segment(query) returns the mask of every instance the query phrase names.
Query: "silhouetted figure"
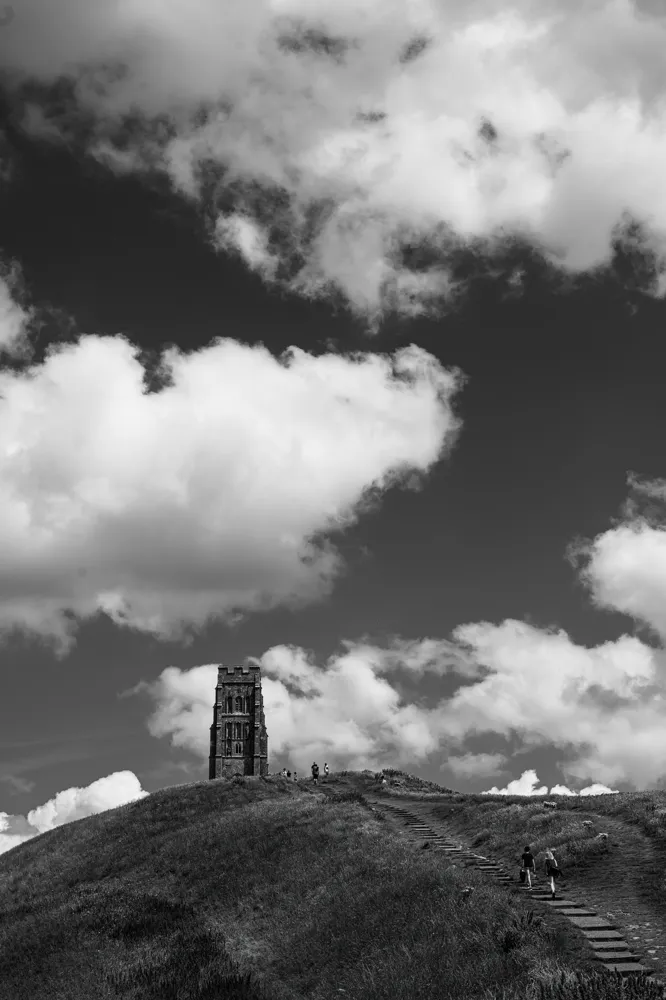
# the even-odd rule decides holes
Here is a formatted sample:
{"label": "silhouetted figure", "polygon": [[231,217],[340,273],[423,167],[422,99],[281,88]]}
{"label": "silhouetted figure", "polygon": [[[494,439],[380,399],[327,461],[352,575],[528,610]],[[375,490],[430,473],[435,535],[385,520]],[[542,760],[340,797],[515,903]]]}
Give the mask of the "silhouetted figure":
{"label": "silhouetted figure", "polygon": [[327,763],[325,761],[324,768],[324,773],[326,778],[328,778],[329,774],[329,767]]}
{"label": "silhouetted figure", "polygon": [[529,846],[526,846],[523,854],[521,858],[523,869],[525,872],[529,891],[532,890],[531,877],[535,870],[535,861]]}
{"label": "silhouetted figure", "polygon": [[312,769],[311,767],[312,773],[313,783],[318,785],[319,769],[317,764],[313,762]]}
{"label": "silhouetted figure", "polygon": [[289,769],[287,772],[287,778],[290,779],[291,779],[291,772]]}

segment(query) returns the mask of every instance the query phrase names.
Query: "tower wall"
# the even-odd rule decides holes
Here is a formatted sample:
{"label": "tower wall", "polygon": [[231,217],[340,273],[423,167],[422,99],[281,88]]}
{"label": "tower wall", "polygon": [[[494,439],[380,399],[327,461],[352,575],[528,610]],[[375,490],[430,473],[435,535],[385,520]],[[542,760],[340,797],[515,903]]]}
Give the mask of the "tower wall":
{"label": "tower wall", "polygon": [[262,692],[260,667],[256,665],[231,667],[219,666],[214,709],[214,716],[210,731],[209,779],[239,775],[268,775],[268,750]]}

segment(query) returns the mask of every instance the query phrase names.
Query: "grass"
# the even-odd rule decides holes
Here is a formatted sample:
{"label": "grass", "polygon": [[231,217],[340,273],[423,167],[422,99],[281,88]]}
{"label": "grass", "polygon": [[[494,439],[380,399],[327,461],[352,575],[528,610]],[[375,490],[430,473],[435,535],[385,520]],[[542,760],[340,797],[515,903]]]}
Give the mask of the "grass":
{"label": "grass", "polygon": [[[557,796],[533,797],[449,794],[437,796],[411,791],[407,793],[398,787],[398,797],[432,801],[434,815],[443,819],[472,846],[517,866],[524,844],[530,844],[535,857],[538,873],[542,872],[546,849],[552,849],[564,872],[573,877],[605,859],[611,851],[626,852],[625,856],[631,861],[635,849],[629,834],[632,826],[652,840],[657,858],[662,860],[651,879],[642,888],[666,917],[666,901],[663,868],[666,863],[666,791],[614,794],[586,797]],[[623,822],[624,831],[614,823],[608,840],[598,839],[598,833],[606,831],[606,820]],[[557,808],[543,806],[544,798],[557,804]]]}
{"label": "grass", "polygon": [[[330,1000],[414,1000],[447,997],[469,1000],[473,997],[540,998],[559,978],[592,969],[578,938],[555,913],[542,919],[480,873],[453,869],[442,856],[418,850],[370,809],[361,792],[379,787],[370,772],[342,772],[316,787],[276,777],[196,782],[164,789],[134,803],[71,823],[30,840],[0,856],[0,1000],[92,1000],[121,997],[145,1000]],[[474,809],[482,811],[489,846],[500,830],[493,817],[507,805],[472,796],[462,798],[396,772],[395,778],[410,795],[433,796],[454,807],[461,827],[472,822]],[[474,886],[471,901],[461,893],[463,886]]]}

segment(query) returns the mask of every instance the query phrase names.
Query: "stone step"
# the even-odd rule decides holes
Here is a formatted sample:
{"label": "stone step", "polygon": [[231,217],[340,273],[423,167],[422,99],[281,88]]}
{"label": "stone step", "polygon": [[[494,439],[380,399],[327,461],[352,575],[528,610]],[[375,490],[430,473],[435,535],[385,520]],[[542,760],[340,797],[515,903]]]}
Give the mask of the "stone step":
{"label": "stone step", "polygon": [[627,963],[612,961],[607,962],[609,963],[600,963],[607,969],[611,971],[617,971],[624,975],[636,973],[645,973],[649,976],[654,974],[654,970],[648,968],[637,962],[627,962]]}
{"label": "stone step", "polygon": [[581,929],[615,929],[611,923],[597,916],[568,916],[569,921]]}
{"label": "stone step", "polygon": [[506,873],[506,868],[488,858],[463,847],[451,833],[436,832],[418,817],[399,807],[389,807],[392,814],[404,821],[416,840],[425,841],[436,850],[449,856],[454,856],[462,862],[465,867],[472,868],[494,876],[496,880],[508,885],[512,893],[529,892],[531,899],[549,906],[566,917],[588,941],[598,964],[609,970],[615,970],[626,976],[643,972],[652,975],[652,970],[642,965],[639,956],[633,952],[613,925],[582,904],[563,898],[560,891],[553,900],[549,889],[534,886],[531,890],[527,885],[514,883],[514,878]]}
{"label": "stone step", "polygon": [[640,963],[640,956],[629,952],[618,951],[601,956],[596,954],[594,957],[601,965],[606,966],[610,963],[630,964],[632,963]]}
{"label": "stone step", "polygon": [[622,935],[617,930],[611,929],[590,929],[582,931],[583,935],[590,943],[595,942],[613,942],[618,943],[623,941]]}

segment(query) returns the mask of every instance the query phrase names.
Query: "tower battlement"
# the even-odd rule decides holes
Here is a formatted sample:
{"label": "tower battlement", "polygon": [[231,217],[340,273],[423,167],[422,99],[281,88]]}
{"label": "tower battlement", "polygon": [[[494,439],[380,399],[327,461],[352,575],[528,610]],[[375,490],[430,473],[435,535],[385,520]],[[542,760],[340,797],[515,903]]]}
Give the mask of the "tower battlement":
{"label": "tower battlement", "polygon": [[268,761],[267,740],[261,683],[261,669],[256,663],[231,666],[218,665],[218,675],[215,693],[214,716],[210,732],[209,779],[239,775],[268,775]]}
{"label": "tower battlement", "polygon": [[259,665],[249,664],[244,665],[228,666],[218,666],[218,678],[224,676],[223,671],[226,671],[227,676],[241,674],[246,676],[250,673],[258,673],[260,676],[260,669]]}

